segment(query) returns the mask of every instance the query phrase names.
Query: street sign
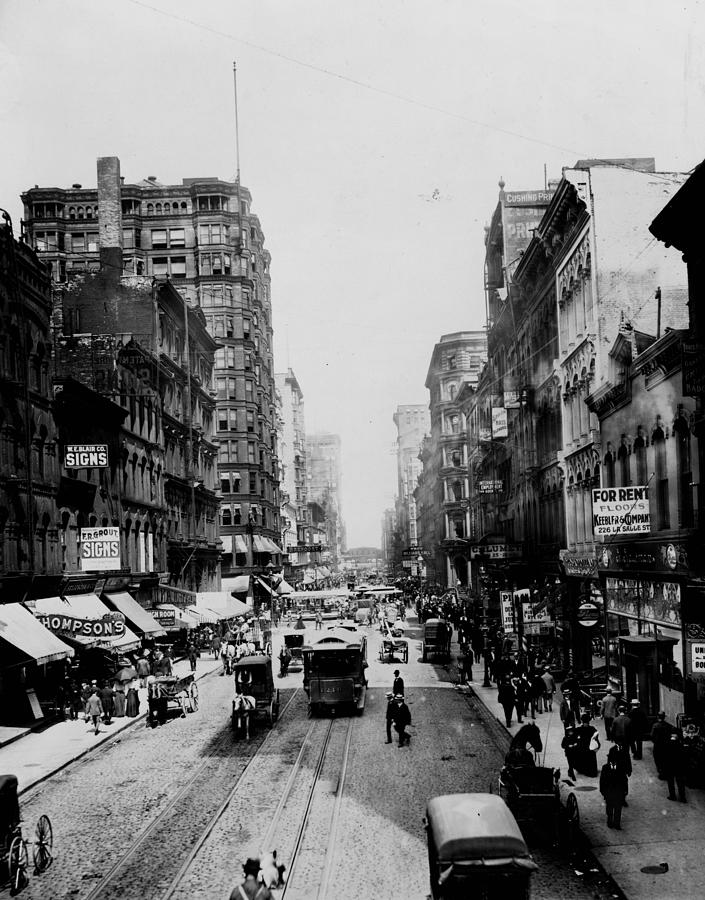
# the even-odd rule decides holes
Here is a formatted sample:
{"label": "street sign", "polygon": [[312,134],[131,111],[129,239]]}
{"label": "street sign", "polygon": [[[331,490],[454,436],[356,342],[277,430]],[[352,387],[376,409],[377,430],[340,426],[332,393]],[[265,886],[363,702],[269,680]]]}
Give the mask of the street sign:
{"label": "street sign", "polygon": [[585,627],[590,627],[595,625],[599,622],[600,616],[600,608],[595,604],[590,602],[586,602],[579,605],[577,612],[577,619],[579,624]]}

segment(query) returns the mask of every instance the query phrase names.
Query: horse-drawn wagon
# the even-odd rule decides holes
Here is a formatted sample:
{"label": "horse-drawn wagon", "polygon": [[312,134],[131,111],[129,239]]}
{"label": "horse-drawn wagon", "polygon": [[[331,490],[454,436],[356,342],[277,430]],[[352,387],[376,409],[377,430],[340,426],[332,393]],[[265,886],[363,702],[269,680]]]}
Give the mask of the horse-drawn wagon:
{"label": "horse-drawn wagon", "polygon": [[0,869],[6,873],[12,895],[18,893],[27,882],[28,858],[28,845],[31,844],[34,867],[34,874],[40,874],[48,868],[53,859],[53,828],[47,815],[41,815],[36,824],[33,842],[25,838],[22,831],[18,791],[18,780],[15,775],[0,775]]}
{"label": "horse-drawn wagon", "polygon": [[[497,793],[502,797],[520,825],[548,836],[553,844],[562,843],[568,847],[573,844],[579,825],[579,813],[576,795],[571,792],[566,799],[565,809],[562,803],[559,785],[560,770],[536,764],[543,747],[539,728],[534,722],[523,725],[513,738],[497,781]],[[494,791],[494,785],[490,785],[490,792]]]}
{"label": "horse-drawn wagon", "polygon": [[278,718],[280,705],[279,692],[274,686],[271,657],[266,655],[245,656],[233,665],[235,685],[235,696],[232,703],[232,728],[236,735],[243,730],[248,740],[250,735],[250,719],[259,715],[265,716],[272,727]]}
{"label": "horse-drawn wagon", "polygon": [[170,708],[179,711],[184,718],[187,712],[194,712],[198,710],[199,693],[193,672],[180,676],[174,675],[150,676],[147,683],[148,695],[148,712],[146,720],[147,727],[152,727],[165,722]]}
{"label": "horse-drawn wagon", "polygon": [[452,626],[444,620],[436,618],[431,618],[426,621],[424,625],[424,634],[422,646],[422,661],[426,662],[431,655],[436,655],[446,660],[450,659],[450,652],[452,633]]}

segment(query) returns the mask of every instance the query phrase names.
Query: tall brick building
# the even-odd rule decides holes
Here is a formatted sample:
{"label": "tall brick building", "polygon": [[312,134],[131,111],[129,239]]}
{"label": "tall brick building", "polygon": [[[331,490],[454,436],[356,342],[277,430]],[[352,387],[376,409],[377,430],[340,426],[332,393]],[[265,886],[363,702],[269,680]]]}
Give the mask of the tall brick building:
{"label": "tall brick building", "polygon": [[[107,157],[99,168],[99,191],[76,184],[67,189],[35,187],[24,194],[26,239],[51,266],[55,283],[63,286],[100,268],[118,270],[125,278],[165,281],[193,307],[200,307],[207,329],[217,342],[214,383],[200,386],[218,402],[214,421],[218,450],[223,574],[252,573],[280,560],[280,519],[275,418],[269,257],[258,218],[251,212],[251,194],[243,186],[211,177],[183,179],[181,185],[163,185],[153,175],[134,184],[119,177],[119,160]],[[77,333],[86,330],[82,310],[74,305],[68,327]]]}

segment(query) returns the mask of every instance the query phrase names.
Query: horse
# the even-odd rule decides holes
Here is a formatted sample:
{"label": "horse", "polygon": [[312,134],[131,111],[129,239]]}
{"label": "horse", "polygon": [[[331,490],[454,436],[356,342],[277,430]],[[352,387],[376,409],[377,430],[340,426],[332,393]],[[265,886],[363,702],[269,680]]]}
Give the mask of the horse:
{"label": "horse", "polygon": [[250,729],[249,731],[250,716],[256,706],[256,700],[251,696],[240,693],[237,693],[233,701],[232,710],[232,720],[233,728],[236,734],[244,728],[246,740],[250,740]]}
{"label": "horse", "polygon": [[509,750],[505,758],[505,766],[535,766],[534,754],[527,748],[528,744],[536,753],[540,753],[543,748],[539,727],[533,721],[523,725],[512,739]]}

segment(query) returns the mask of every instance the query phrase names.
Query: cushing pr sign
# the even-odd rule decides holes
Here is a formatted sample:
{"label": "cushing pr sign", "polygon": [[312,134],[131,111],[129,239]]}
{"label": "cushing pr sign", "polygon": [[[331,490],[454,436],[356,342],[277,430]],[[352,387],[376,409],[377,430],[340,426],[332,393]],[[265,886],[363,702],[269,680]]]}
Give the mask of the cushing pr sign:
{"label": "cushing pr sign", "polygon": [[593,532],[595,536],[606,536],[620,534],[628,534],[649,533],[651,528],[648,488],[644,486],[632,486],[632,487],[592,489]]}

